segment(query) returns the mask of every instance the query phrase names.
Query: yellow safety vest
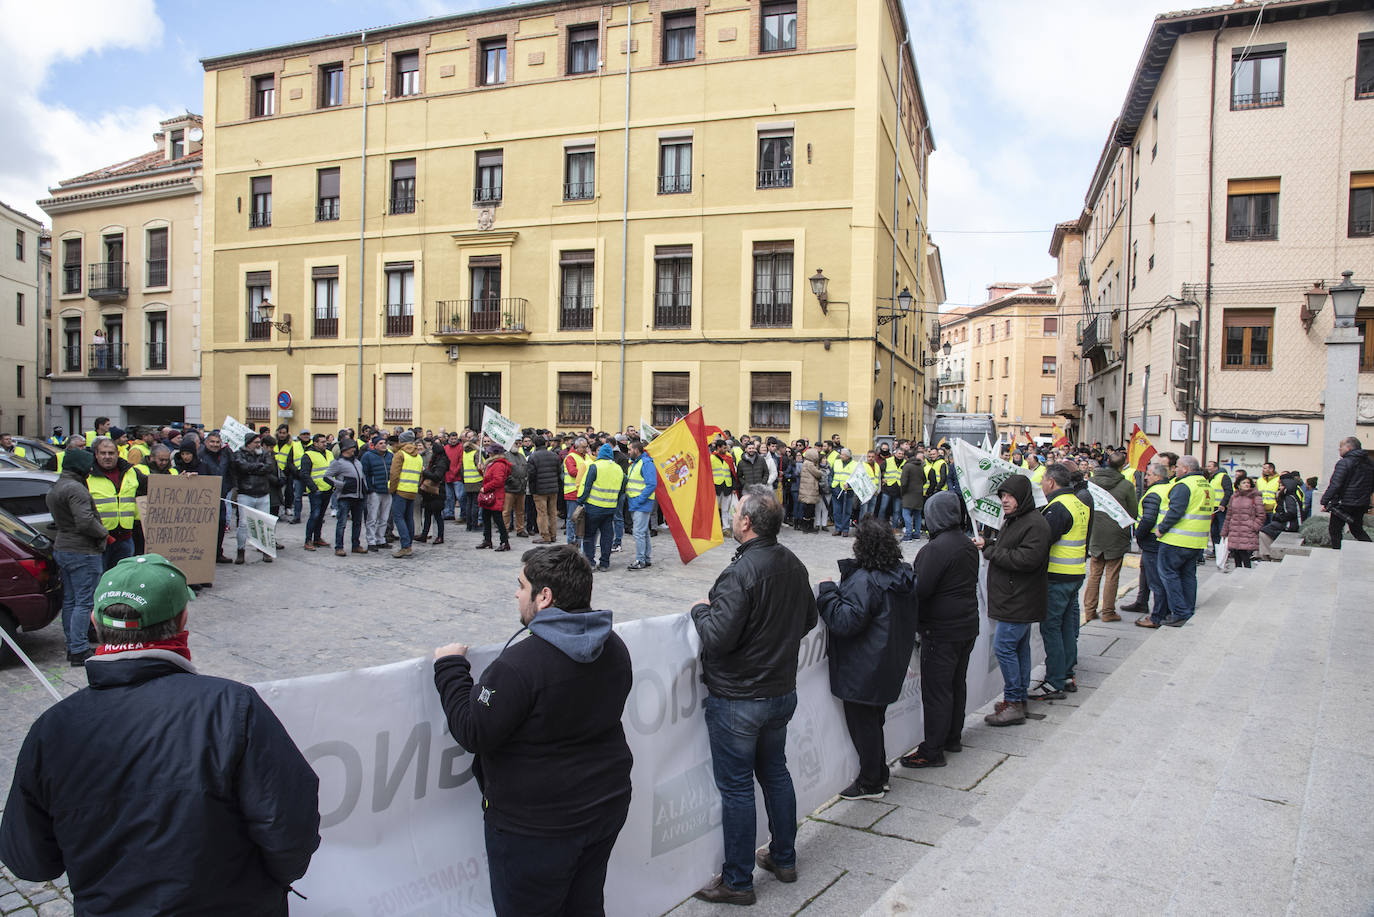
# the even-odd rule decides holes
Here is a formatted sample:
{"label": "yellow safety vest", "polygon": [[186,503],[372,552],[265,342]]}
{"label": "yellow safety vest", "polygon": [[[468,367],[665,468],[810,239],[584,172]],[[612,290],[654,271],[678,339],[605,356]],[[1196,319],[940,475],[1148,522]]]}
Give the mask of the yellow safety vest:
{"label": "yellow safety vest", "polygon": [[120,458],[128,460],[129,445],[117,445],[117,452]]}
{"label": "yellow safety vest", "polygon": [[590,463],[598,471],[588,493],[587,483],[588,477],[584,474],[579,490],[579,498],[586,496],[586,504],[601,508],[614,509],[617,504],[620,490],[625,477],[624,473],[614,461],[607,459],[599,459]]}
{"label": "yellow safety vest", "polygon": [[[1182,486],[1189,490],[1189,501],[1184,517],[1166,533],[1160,536],[1161,543],[1177,547],[1202,550],[1206,548],[1210,532],[1212,509],[1212,488],[1202,475],[1191,474],[1175,481],[1170,490]],[[1161,518],[1167,513],[1167,501],[1161,508],[1160,514]]]}
{"label": "yellow safety vest", "polygon": [[840,454],[838,450],[833,450],[825,459],[832,469],[836,468],[840,463]]}
{"label": "yellow safety vest", "polygon": [[1048,572],[1076,576],[1086,575],[1087,539],[1091,511],[1075,493],[1059,492],[1051,498],[1047,507],[1060,504],[1073,516],[1073,524],[1067,533],[1050,545]]}
{"label": "yellow safety vest", "polygon": [[744,451],[742,447],[737,446],[732,448],[731,452],[737,468]]}
{"label": "yellow safety vest", "polygon": [[944,477],[947,465],[946,461],[942,459],[938,459],[931,463],[927,474],[933,476],[933,482],[942,489],[947,488],[948,482],[947,477],[942,485],[940,482],[942,477]]}
{"label": "yellow safety vest", "polygon": [[90,447],[94,445],[94,441],[98,434],[93,429],[85,432],[84,436],[87,446]]}
{"label": "yellow safety vest", "polygon": [[12,454],[13,454],[21,458],[27,458],[27,450],[23,445],[17,444],[13,447]]}
{"label": "yellow safety vest", "polygon": [[1031,481],[1034,485],[1039,486],[1043,480],[1045,474],[1046,466],[1040,463],[1034,471],[1029,474]]}
{"label": "yellow safety vest", "polygon": [[868,476],[875,486],[875,489],[879,489],[884,475],[883,469],[881,465],[874,465],[864,461],[863,467]]}
{"label": "yellow safety vest", "polygon": [[883,485],[893,485],[898,483],[900,479],[901,466],[895,456],[890,456],[884,461],[883,480]]}
{"label": "yellow safety vest", "polygon": [[[592,464],[592,459],[575,451],[570,451],[562,463],[562,471],[564,487],[564,494],[566,499],[575,499],[585,477],[586,469]],[[575,474],[570,477],[567,470],[566,461],[569,457],[574,460]]]}
{"label": "yellow safety vest", "polygon": [[464,450],[462,457],[462,479],[465,486],[472,485],[480,485],[483,479],[483,474],[478,453],[475,449],[471,451]]}
{"label": "yellow safety vest", "polygon": [[97,469],[87,479],[87,485],[102,523],[110,533],[114,533],[122,529],[131,531],[136,515],[135,498],[139,483],[139,475],[130,468],[125,472],[118,490],[106,475]]}
{"label": "yellow safety vest", "polygon": [[414,455],[402,451],[402,466],[397,485],[397,495],[413,496],[418,493],[423,469],[423,460],[418,454]]}
{"label": "yellow safety vest", "polygon": [[1146,499],[1152,495],[1158,496],[1159,501],[1159,507],[1157,512],[1155,525],[1152,532],[1157,535],[1158,524],[1165,514],[1168,504],[1167,494],[1173,485],[1173,481],[1162,481],[1154,485],[1150,486],[1142,497],[1138,507],[1137,524],[1142,521],[1145,509],[1144,504]]}
{"label": "yellow safety vest", "polygon": [[645,459],[641,458],[632,465],[629,472],[626,487],[627,498],[635,498],[641,496],[647,486],[643,474],[643,467]]}
{"label": "yellow safety vest", "polygon": [[1212,505],[1214,514],[1222,511],[1222,502],[1225,496],[1223,481],[1227,476],[1225,472],[1219,472],[1210,480],[1210,485],[1212,493]]}
{"label": "yellow safety vest", "polygon": [[297,440],[291,440],[284,443],[279,443],[274,449],[277,466],[282,473],[286,473],[288,467],[299,469],[299,460],[304,452],[304,448]]}
{"label": "yellow safety vest", "polygon": [[1277,491],[1280,487],[1281,479],[1277,474],[1271,478],[1267,479],[1262,476],[1256,479],[1256,487],[1260,492],[1266,512],[1274,513],[1277,503]]}
{"label": "yellow safety vest", "polygon": [[831,485],[834,492],[839,493],[847,483],[849,479],[856,470],[857,460],[851,458],[848,464],[838,461],[833,464],[833,469]]}
{"label": "yellow safety vest", "polygon": [[729,486],[733,484],[733,478],[729,466],[724,460],[713,454],[711,460],[713,476],[713,480],[716,485],[720,485]]}
{"label": "yellow safety vest", "polygon": [[312,447],[303,451],[312,457],[312,467],[310,473],[311,480],[320,493],[327,492],[333,487],[323,478],[332,459],[323,452]]}

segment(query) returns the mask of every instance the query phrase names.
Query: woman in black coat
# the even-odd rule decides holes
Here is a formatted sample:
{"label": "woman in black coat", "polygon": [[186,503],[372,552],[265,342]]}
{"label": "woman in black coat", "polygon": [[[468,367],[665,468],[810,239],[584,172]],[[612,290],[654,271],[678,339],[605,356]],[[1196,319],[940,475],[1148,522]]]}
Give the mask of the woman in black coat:
{"label": "woman in black coat", "polygon": [[828,580],[821,582],[817,608],[829,631],[829,668],[832,694],[842,700],[848,729],[859,756],[860,773],[857,779],[839,795],[847,799],[875,799],[883,797],[889,778],[883,733],[887,706],[898,698],[915,645],[918,612],[915,573],[903,562],[896,538],[890,526],[874,517],[866,517],[855,529],[854,559],[840,559],[841,580],[838,585]]}
{"label": "woman in black coat", "polygon": [[435,546],[444,543],[444,519],[443,515],[444,501],[445,478],[450,466],[446,451],[440,446],[432,449],[428,462],[421,475],[421,503],[424,513],[422,531],[414,540],[422,542],[428,541],[431,522],[436,526]]}

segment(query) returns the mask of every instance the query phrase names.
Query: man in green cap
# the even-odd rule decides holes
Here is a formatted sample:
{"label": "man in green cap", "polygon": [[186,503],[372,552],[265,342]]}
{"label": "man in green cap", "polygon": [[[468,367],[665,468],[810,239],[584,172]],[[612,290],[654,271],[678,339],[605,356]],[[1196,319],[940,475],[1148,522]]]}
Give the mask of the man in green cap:
{"label": "man in green cap", "polygon": [[67,873],[78,913],[124,912],[135,901],[150,914],[288,914],[287,891],[304,874],[319,843],[318,779],[276,716],[251,687],[226,679],[200,675],[191,662],[187,639],[187,604],[193,596],[181,571],[158,554],[123,559],[99,579],[92,616],[100,645],[86,665],[90,686],[58,702],[35,721],[21,748],[0,827],[0,858],[18,878],[45,882]]}

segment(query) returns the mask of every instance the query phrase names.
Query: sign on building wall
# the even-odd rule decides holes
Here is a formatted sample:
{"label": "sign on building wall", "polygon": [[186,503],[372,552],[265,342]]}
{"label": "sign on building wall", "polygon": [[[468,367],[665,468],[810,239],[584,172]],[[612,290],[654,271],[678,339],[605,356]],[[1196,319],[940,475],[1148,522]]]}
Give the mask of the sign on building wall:
{"label": "sign on building wall", "polygon": [[1209,426],[1209,440],[1220,443],[1246,443],[1280,445],[1307,445],[1309,438],[1309,424],[1291,424],[1225,421],[1210,421]]}
{"label": "sign on building wall", "polygon": [[[1186,421],[1180,420],[1171,421],[1170,432],[1170,440],[1176,442],[1185,442],[1187,439],[1187,425]],[[1194,421],[1193,426],[1192,438],[1195,442],[1201,439],[1201,421]]]}

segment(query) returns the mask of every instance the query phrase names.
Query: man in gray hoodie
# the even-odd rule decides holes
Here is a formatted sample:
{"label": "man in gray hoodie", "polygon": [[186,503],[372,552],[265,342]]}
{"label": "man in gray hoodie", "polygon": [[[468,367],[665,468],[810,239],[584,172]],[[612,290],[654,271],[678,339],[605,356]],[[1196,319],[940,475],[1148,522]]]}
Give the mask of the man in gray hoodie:
{"label": "man in gray hoodie", "polygon": [[62,473],[47,494],[46,503],[58,534],[54,543],[54,556],[63,586],[62,620],[69,662],[74,667],[81,667],[93,653],[88,644],[88,632],[96,587],[103,572],[103,552],[111,538],[98,514],[86,480],[94,465],[94,455],[83,448],[68,448],[64,455]]}

